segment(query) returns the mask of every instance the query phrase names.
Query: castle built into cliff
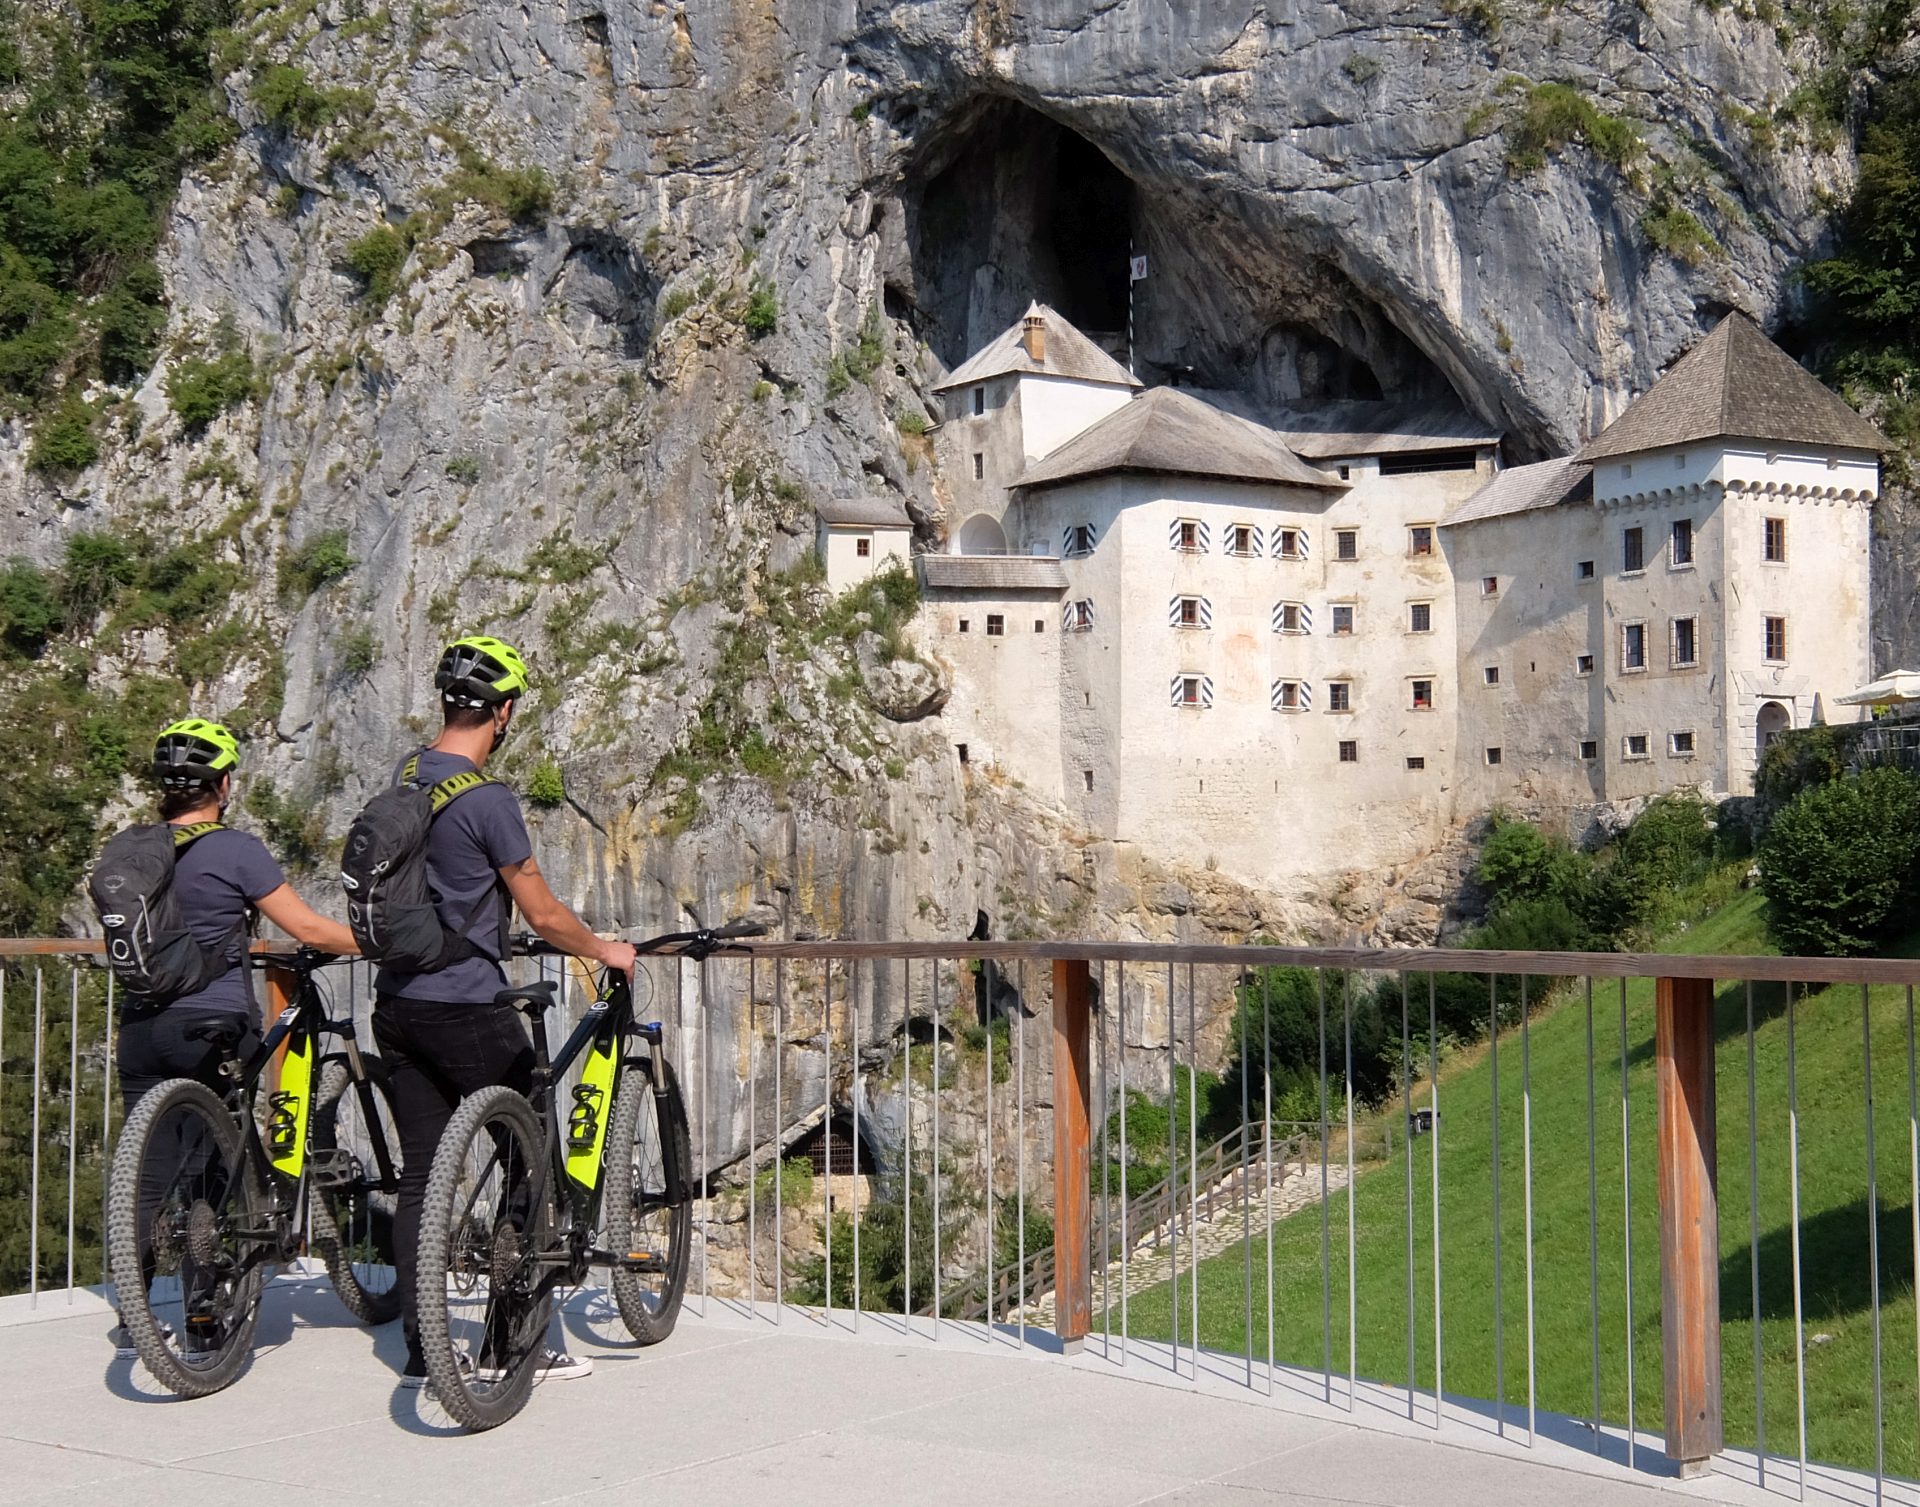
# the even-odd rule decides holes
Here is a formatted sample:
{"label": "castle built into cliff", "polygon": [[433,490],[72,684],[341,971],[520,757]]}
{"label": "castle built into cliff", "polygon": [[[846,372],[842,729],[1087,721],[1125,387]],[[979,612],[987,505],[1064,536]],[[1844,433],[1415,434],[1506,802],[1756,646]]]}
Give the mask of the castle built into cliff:
{"label": "castle built into cliff", "polygon": [[[1740,314],[1729,315],[1575,456],[1505,468],[1499,432],[1462,411],[1349,402],[1253,413],[1231,394],[1142,385],[1088,337],[1040,304],[941,383],[947,413],[933,440],[954,503],[947,552],[919,555],[927,645],[952,671],[951,738],[960,762],[993,766],[1072,811],[1088,830],[1261,883],[1400,864],[1436,847],[1458,823],[1498,805],[1569,817],[1596,805],[1685,788],[1744,795],[1766,743],[1784,729],[1855,714],[1834,701],[1868,677],[1869,517],[1886,440]],[[822,510],[821,543],[833,584],[844,587],[908,547],[908,518],[896,505],[841,501]]]}

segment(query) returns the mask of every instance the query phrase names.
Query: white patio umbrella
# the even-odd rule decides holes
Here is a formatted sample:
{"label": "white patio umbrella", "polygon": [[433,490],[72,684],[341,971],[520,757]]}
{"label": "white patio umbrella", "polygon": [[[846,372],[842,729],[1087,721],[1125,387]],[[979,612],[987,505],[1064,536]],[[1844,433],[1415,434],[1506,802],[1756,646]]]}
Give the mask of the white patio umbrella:
{"label": "white patio umbrella", "polygon": [[1871,706],[1920,702],[1920,671],[1898,670],[1889,673],[1847,694],[1835,698],[1838,704],[1858,706],[1863,705]]}

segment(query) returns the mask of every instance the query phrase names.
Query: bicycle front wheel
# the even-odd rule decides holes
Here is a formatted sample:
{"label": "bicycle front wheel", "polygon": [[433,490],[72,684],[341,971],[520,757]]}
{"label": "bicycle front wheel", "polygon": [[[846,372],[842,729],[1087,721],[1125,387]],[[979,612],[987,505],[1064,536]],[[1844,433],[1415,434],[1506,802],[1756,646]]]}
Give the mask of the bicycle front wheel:
{"label": "bicycle front wheel", "polygon": [[[522,1095],[498,1085],[469,1097],[457,1110],[437,1148],[426,1191],[419,1242],[416,1303],[419,1340],[435,1394],[452,1418],[469,1430],[485,1430],[505,1422],[522,1410],[535,1377],[554,1303],[549,1272],[537,1263],[550,1229],[551,1174],[541,1163],[543,1141],[533,1108]],[[545,1189],[537,1204],[533,1193],[536,1182]]]}
{"label": "bicycle front wheel", "polygon": [[[624,1075],[616,1100],[605,1155],[606,1239],[613,1253],[628,1263],[614,1268],[610,1282],[623,1323],[641,1345],[656,1344],[672,1333],[684,1295],[689,1262],[692,1211],[690,1138],[685,1106],[671,1065],[661,1061],[666,1080],[657,1094],[649,1062],[642,1061]],[[679,1202],[668,1202],[672,1188],[680,1193]]]}
{"label": "bicycle front wheel", "polygon": [[337,1294],[350,1312],[367,1324],[386,1324],[400,1314],[394,1239],[398,1182],[383,1187],[373,1137],[381,1138],[396,1179],[400,1169],[400,1148],[386,1066],[377,1056],[362,1057],[373,1114],[369,1117],[361,1088],[352,1081],[346,1062],[334,1059],[326,1064],[315,1103],[312,1137],[311,1180],[316,1195],[309,1206],[313,1246],[324,1261]]}
{"label": "bicycle front wheel", "polygon": [[208,1395],[230,1385],[249,1358],[262,1288],[274,1247],[269,1237],[273,1221],[257,1165],[245,1154],[239,1126],[222,1100],[198,1081],[178,1078],[158,1085],[141,1098],[121,1131],[109,1182],[107,1213],[109,1260],[123,1323],[149,1373],[183,1398]]}

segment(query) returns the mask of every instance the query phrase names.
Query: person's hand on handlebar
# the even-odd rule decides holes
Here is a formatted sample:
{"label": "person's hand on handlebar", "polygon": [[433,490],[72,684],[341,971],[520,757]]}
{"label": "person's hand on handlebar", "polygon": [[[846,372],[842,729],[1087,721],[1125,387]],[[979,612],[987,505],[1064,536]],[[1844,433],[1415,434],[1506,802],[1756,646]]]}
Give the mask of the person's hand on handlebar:
{"label": "person's hand on handlebar", "polygon": [[627,975],[631,979],[639,953],[632,943],[621,941],[603,941],[596,959],[606,967]]}

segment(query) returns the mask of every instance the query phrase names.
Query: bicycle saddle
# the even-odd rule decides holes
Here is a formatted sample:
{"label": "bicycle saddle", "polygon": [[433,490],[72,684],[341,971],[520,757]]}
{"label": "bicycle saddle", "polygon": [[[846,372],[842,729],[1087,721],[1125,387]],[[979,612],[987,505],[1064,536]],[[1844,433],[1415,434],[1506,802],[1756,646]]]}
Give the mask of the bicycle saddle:
{"label": "bicycle saddle", "polygon": [[543,1012],[553,1007],[556,1002],[554,997],[557,985],[554,981],[548,980],[521,987],[499,991],[494,997],[494,1003],[520,1009],[530,1014]]}

